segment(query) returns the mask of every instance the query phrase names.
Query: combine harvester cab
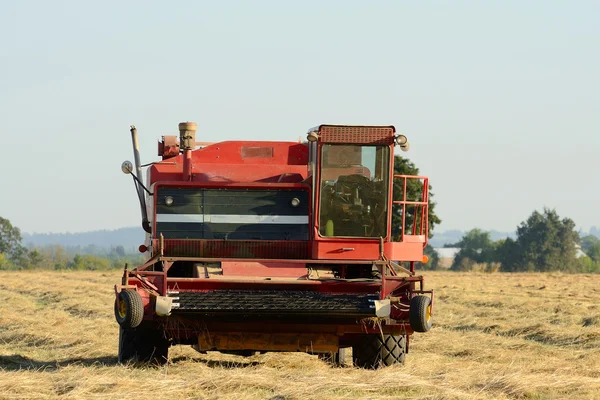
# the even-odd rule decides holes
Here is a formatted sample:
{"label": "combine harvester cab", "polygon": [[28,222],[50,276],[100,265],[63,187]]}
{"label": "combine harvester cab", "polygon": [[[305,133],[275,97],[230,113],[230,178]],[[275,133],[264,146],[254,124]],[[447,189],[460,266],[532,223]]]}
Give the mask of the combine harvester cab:
{"label": "combine harvester cab", "polygon": [[[308,131],[306,142],[230,141],[196,146],[196,123],[179,123],[180,137],[165,136],[159,144],[160,161],[150,164],[144,185],[135,128],[131,129],[136,163],[124,162],[121,169],[134,178],[142,213],[142,225],[148,237],[139,250],[147,254],[147,262],[133,269],[125,268],[121,284],[116,286],[115,316],[120,326],[119,359],[166,362],[170,345],[191,344],[200,352],[213,351],[243,355],[269,351],[306,352],[343,363],[345,349],[351,347],[355,366],[371,368],[404,362],[411,333],[430,330],[434,291],[424,289],[423,277],[415,274],[415,262],[427,262],[423,253],[428,233],[428,178],[420,176],[393,175],[394,146],[408,150],[407,137],[397,134],[393,126],[356,126],[322,125]],[[394,242],[391,229],[393,212],[400,216],[401,228]],[[407,185],[420,187],[418,198],[407,198]],[[393,200],[394,181],[403,193]]]}

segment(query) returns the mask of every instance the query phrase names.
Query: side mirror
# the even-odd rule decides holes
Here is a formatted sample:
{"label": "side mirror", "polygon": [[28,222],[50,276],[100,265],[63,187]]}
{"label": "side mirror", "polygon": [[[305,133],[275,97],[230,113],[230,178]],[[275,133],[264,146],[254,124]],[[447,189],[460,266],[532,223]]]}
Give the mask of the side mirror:
{"label": "side mirror", "polygon": [[132,174],[133,170],[133,165],[131,161],[126,160],[126,161],[123,162],[121,166],[121,169],[124,174]]}

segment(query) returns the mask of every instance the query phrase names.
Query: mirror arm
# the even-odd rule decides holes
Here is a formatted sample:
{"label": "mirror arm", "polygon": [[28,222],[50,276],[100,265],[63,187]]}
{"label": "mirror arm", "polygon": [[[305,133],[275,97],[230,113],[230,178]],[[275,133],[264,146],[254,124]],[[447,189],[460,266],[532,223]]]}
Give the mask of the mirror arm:
{"label": "mirror arm", "polygon": [[133,177],[133,178],[136,183],[136,189],[138,184],[139,185],[149,194],[147,195],[153,196],[153,193],[149,191],[143,183],[139,180],[137,176],[136,176],[131,172],[128,173]]}

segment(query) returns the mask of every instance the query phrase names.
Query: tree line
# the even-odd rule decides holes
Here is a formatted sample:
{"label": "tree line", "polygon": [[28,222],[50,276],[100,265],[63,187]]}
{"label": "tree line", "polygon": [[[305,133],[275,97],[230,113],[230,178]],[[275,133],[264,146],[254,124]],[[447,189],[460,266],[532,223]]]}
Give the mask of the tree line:
{"label": "tree line", "polygon": [[[549,272],[554,271],[600,273],[600,239],[592,234],[581,238],[575,228],[575,224],[570,218],[560,218],[555,210],[545,209],[541,212],[535,211],[517,227],[515,239],[510,238],[494,241],[490,239],[490,233],[479,229],[471,229],[457,242],[445,246],[459,249],[450,267],[451,271],[512,272]],[[128,254],[122,246],[116,246],[108,250],[100,249],[94,246],[68,248],[58,245],[49,245],[29,249],[23,246],[20,230],[12,225],[9,220],[0,217],[0,270],[46,269],[69,270],[105,270],[124,267],[125,262],[136,266],[144,261],[140,254]],[[425,253],[429,258],[429,263],[417,265],[418,269],[438,269],[440,262],[439,254],[430,246],[426,246]],[[439,223],[440,219],[435,217],[430,227],[430,235],[434,224]]]}
{"label": "tree line", "polygon": [[12,225],[8,219],[0,217],[0,270],[54,269],[59,270],[106,270],[123,268],[124,264],[138,265],[143,262],[143,256],[136,254],[128,254],[122,246],[116,246],[108,250],[103,250],[91,245],[83,249],[79,246],[68,248],[58,245],[47,245],[28,249],[22,245],[22,236],[19,228]]}
{"label": "tree line", "polygon": [[516,239],[508,238],[496,241],[491,241],[489,232],[478,229],[473,229],[467,232],[457,243],[449,244],[445,246],[459,248],[452,263],[450,269],[454,271],[472,271],[493,272],[497,271],[512,272],[551,272],[555,271],[596,273],[600,271],[600,239],[592,235],[581,237],[575,229],[575,224],[570,218],[561,218],[555,210],[545,208],[542,212],[535,211],[516,228]]}

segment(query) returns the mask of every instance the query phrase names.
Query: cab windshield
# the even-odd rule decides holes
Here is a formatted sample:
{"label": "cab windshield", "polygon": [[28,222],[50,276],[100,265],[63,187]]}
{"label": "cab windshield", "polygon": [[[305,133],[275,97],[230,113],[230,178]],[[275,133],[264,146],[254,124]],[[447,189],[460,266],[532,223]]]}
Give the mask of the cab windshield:
{"label": "cab windshield", "polygon": [[319,222],[319,232],[321,236],[330,237],[387,237],[387,209],[389,174],[389,159],[390,147],[384,146],[348,145],[326,144],[322,146],[321,162]]}

